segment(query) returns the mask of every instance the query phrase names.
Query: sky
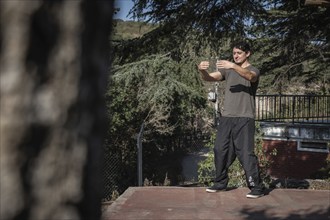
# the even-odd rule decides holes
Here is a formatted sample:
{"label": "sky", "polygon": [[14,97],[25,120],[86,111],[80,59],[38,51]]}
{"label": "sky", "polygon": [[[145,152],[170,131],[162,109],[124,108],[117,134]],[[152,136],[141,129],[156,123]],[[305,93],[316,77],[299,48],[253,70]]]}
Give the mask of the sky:
{"label": "sky", "polygon": [[134,20],[131,18],[127,17],[128,14],[130,10],[133,6],[134,5],[133,0],[115,0],[115,8],[120,8],[120,11],[115,15],[114,16],[115,19],[130,20]]}

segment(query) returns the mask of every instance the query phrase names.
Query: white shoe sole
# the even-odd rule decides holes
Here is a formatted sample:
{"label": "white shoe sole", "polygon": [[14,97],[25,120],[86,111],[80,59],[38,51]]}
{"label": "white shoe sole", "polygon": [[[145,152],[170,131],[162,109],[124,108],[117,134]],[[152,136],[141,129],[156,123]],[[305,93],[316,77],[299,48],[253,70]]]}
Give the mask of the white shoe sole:
{"label": "white shoe sole", "polygon": [[226,191],[226,189],[212,190],[214,189],[206,189],[206,192],[213,193],[222,191]]}
{"label": "white shoe sole", "polygon": [[251,198],[254,199],[259,198],[264,196],[264,194],[256,195],[248,195],[250,194],[246,195],[247,198]]}

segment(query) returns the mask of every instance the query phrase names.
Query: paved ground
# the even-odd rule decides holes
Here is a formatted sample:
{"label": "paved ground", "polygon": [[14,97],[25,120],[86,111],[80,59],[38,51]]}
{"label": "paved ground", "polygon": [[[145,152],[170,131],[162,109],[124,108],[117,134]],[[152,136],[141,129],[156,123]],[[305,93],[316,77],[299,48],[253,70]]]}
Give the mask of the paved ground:
{"label": "paved ground", "polygon": [[118,219],[122,220],[139,219],[153,219],[157,220],[168,219],[176,220],[183,219],[215,219],[256,220],[291,220],[295,219],[314,220],[330,219],[330,190],[312,190],[290,189],[276,189],[268,192],[267,196],[257,199],[249,199],[244,196],[250,191],[246,188],[238,188],[216,193],[207,193],[203,187],[131,187],[124,192],[115,202],[110,205],[103,205],[103,220]]}

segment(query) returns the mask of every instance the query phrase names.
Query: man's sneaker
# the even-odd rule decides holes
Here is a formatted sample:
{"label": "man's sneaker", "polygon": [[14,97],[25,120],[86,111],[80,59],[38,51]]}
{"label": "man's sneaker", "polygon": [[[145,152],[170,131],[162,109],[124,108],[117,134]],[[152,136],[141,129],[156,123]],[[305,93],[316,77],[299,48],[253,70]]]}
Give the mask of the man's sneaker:
{"label": "man's sneaker", "polygon": [[214,184],[214,185],[206,189],[206,192],[214,193],[220,191],[225,191],[226,189],[226,187],[220,185]]}
{"label": "man's sneaker", "polygon": [[245,196],[248,198],[256,199],[257,198],[264,196],[264,194],[263,190],[259,189],[252,188],[251,192],[250,192]]}

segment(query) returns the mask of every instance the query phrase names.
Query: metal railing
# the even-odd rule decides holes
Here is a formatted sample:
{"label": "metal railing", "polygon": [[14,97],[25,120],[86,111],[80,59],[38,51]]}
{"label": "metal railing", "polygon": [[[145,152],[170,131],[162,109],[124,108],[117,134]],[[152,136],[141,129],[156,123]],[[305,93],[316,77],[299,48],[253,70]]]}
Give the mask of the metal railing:
{"label": "metal railing", "polygon": [[295,123],[309,123],[326,124],[330,123],[330,95],[256,95],[256,120],[261,121]]}

